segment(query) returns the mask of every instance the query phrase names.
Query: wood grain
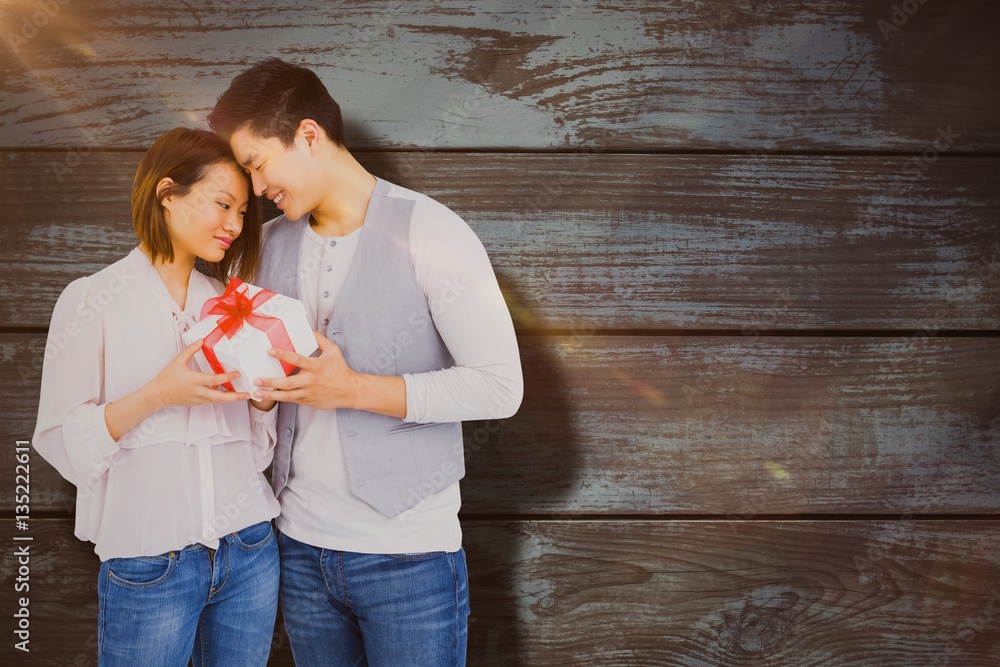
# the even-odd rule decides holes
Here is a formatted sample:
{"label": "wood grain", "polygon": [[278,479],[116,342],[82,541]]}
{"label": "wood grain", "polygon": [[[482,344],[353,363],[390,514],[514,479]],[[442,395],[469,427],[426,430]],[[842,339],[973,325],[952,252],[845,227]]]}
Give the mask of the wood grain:
{"label": "wood grain", "polygon": [[[731,667],[754,664],[918,667],[997,664],[1000,648],[1000,531],[997,522],[883,521],[475,521],[463,523],[472,598],[469,645],[469,665],[565,665]],[[70,519],[35,519],[31,525],[32,547],[30,604],[32,623],[31,666],[47,667],[95,663],[97,559],[89,545],[74,539]],[[275,630],[271,665],[292,665],[285,635],[280,627]],[[0,599],[4,609],[14,608],[12,588],[4,587]],[[7,550],[0,558],[0,571],[11,573],[14,561]],[[3,649],[9,665],[13,652],[7,642]]]}
{"label": "wood grain", "polygon": [[[763,514],[868,513],[899,517],[905,514],[1000,513],[1000,384],[1000,338],[905,338],[873,339],[698,337],[557,336],[521,338],[526,397],[518,414],[509,420],[465,423],[467,475],[462,484],[464,511],[475,515],[521,513],[555,515],[644,514],[712,514],[747,519]],[[0,335],[0,399],[6,407],[0,417],[3,431],[19,439],[31,439],[35,427],[43,335]],[[32,502],[35,510],[73,510],[75,490],[34,452]],[[0,473],[13,478],[13,456],[0,462]],[[13,496],[0,497],[0,509],[13,510]]]}
{"label": "wood grain", "polygon": [[217,0],[210,2],[111,0],[56,4],[58,11],[34,32],[29,22],[40,7],[32,0],[6,2],[3,46],[8,63],[0,80],[0,147],[143,147],[171,126],[202,124],[209,109],[234,76],[262,57],[279,56],[315,69],[344,108],[350,144],[356,147],[555,148],[592,144],[624,149],[927,150],[941,128],[960,135],[949,151],[996,150],[1000,142],[998,126],[1000,47],[994,35],[1000,6],[987,0],[911,3],[917,11],[894,18],[896,0],[833,0],[752,3],[624,0],[613,5],[566,0],[525,3],[455,0],[431,3],[375,2],[327,3]]}
{"label": "wood grain", "polygon": [[[462,215],[485,243],[519,329],[611,330],[624,328],[735,329],[748,333],[779,329],[908,329],[913,330],[1000,329],[1000,188],[1000,158],[943,158],[919,175],[909,173],[908,158],[872,157],[710,156],[629,155],[587,152],[569,155],[408,153],[359,155],[371,172],[435,197]],[[74,278],[97,271],[125,255],[135,244],[127,201],[139,153],[90,152],[70,169],[66,152],[9,152],[0,156],[0,197],[5,209],[0,221],[0,280],[9,287],[0,295],[0,318],[5,326],[47,326],[57,294]]]}
{"label": "wood grain", "polygon": [[[0,302],[0,427],[10,445],[33,434],[46,329],[55,299],[68,282],[117,261],[135,245],[127,198],[141,151],[169,127],[205,125],[205,115],[232,78],[260,57],[278,56],[316,70],[343,107],[349,141],[368,170],[436,198],[462,215],[485,243],[519,331],[526,390],[521,410],[512,420],[466,423],[463,528],[471,578],[469,665],[980,667],[1000,664],[1000,233],[1000,40],[1000,1],[844,0],[737,2],[539,0],[531,3],[482,0],[316,2],[87,0],[7,0],[0,9]],[[73,535],[74,488],[32,450],[30,583],[32,654],[0,644],[0,664],[96,665],[97,556]],[[1,494],[0,608],[11,626],[15,603],[14,493]],[[280,620],[269,665],[293,665]],[[13,491],[15,460],[0,458],[5,490]]]}
{"label": "wood grain", "polygon": [[[482,664],[675,666],[722,667],[751,664],[819,665],[940,665],[946,649],[958,651],[949,664],[994,664],[1000,656],[1000,635],[991,631],[991,624],[1000,624],[1000,597],[992,602],[1000,567],[995,550],[1000,534],[995,523],[893,522],[842,521],[832,522],[577,522],[470,524],[465,539],[473,573],[474,647],[486,634],[487,657]],[[961,626],[991,604],[980,630],[956,636]],[[508,652],[513,643],[512,660],[493,660],[488,648]]]}

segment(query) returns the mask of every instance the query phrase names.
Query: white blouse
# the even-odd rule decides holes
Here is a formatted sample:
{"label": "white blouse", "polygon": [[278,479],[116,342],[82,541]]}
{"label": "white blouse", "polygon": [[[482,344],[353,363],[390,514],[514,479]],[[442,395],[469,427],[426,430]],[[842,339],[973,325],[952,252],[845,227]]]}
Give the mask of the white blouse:
{"label": "white blouse", "polygon": [[100,559],[162,554],[198,542],[217,549],[218,537],[279,515],[279,506],[263,473],[273,456],[277,409],[265,413],[244,402],[162,408],[116,440],[109,435],[104,416],[105,404],[125,397],[157,376],[185,347],[180,335],[196,321],[205,301],[224,292],[221,283],[192,269],[185,308],[180,309],[143,251],[136,247],[129,255],[97,273],[71,282],[59,297],[52,316],[44,357],[38,418],[33,442],[35,449],[77,488],[76,537],[94,542]]}

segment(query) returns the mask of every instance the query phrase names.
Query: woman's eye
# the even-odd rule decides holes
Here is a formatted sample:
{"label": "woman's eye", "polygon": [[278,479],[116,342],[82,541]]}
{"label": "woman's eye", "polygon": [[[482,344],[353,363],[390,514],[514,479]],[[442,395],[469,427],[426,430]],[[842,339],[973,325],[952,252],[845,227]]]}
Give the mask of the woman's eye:
{"label": "woman's eye", "polygon": [[242,217],[246,215],[246,211],[240,211],[239,214]]}
{"label": "woman's eye", "polygon": [[230,208],[231,207],[227,204],[220,202],[216,202],[225,210],[229,210]]}

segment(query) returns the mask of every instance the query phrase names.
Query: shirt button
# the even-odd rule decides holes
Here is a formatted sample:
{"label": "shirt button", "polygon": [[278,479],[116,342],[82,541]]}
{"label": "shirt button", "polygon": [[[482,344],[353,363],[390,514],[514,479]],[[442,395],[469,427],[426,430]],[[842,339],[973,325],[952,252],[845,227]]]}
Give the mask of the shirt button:
{"label": "shirt button", "polygon": [[330,297],[329,296],[329,292],[328,291],[324,291],[323,293],[323,297],[326,298]]}
{"label": "shirt button", "polygon": [[325,326],[329,324],[329,319],[323,319],[322,323],[323,323],[324,327]]}
{"label": "shirt button", "polygon": [[292,435],[292,431],[290,428],[286,428],[285,431],[285,435],[289,437]]}
{"label": "shirt button", "polygon": [[329,245],[331,247],[337,246],[336,245],[336,240],[330,240]]}
{"label": "shirt button", "polygon": [[325,269],[328,272],[332,271],[332,265],[327,265]]}
{"label": "shirt button", "polygon": [[285,477],[284,475],[280,475],[278,478],[278,483],[280,484],[284,484],[285,482]]}

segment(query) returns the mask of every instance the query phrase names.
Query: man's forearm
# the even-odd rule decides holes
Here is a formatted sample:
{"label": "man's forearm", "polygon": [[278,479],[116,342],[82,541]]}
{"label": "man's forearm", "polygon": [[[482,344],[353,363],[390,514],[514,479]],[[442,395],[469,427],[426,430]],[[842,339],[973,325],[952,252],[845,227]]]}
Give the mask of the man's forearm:
{"label": "man's forearm", "polygon": [[523,379],[515,349],[513,361],[501,361],[478,368],[459,366],[429,372],[409,374],[404,377],[407,387],[407,420],[422,423],[508,418],[517,411],[523,396]]}
{"label": "man's forearm", "polygon": [[406,388],[404,378],[397,376],[381,376],[356,373],[352,378],[353,392],[353,399],[350,408],[396,417],[402,419],[406,417],[407,406],[406,397]]}

